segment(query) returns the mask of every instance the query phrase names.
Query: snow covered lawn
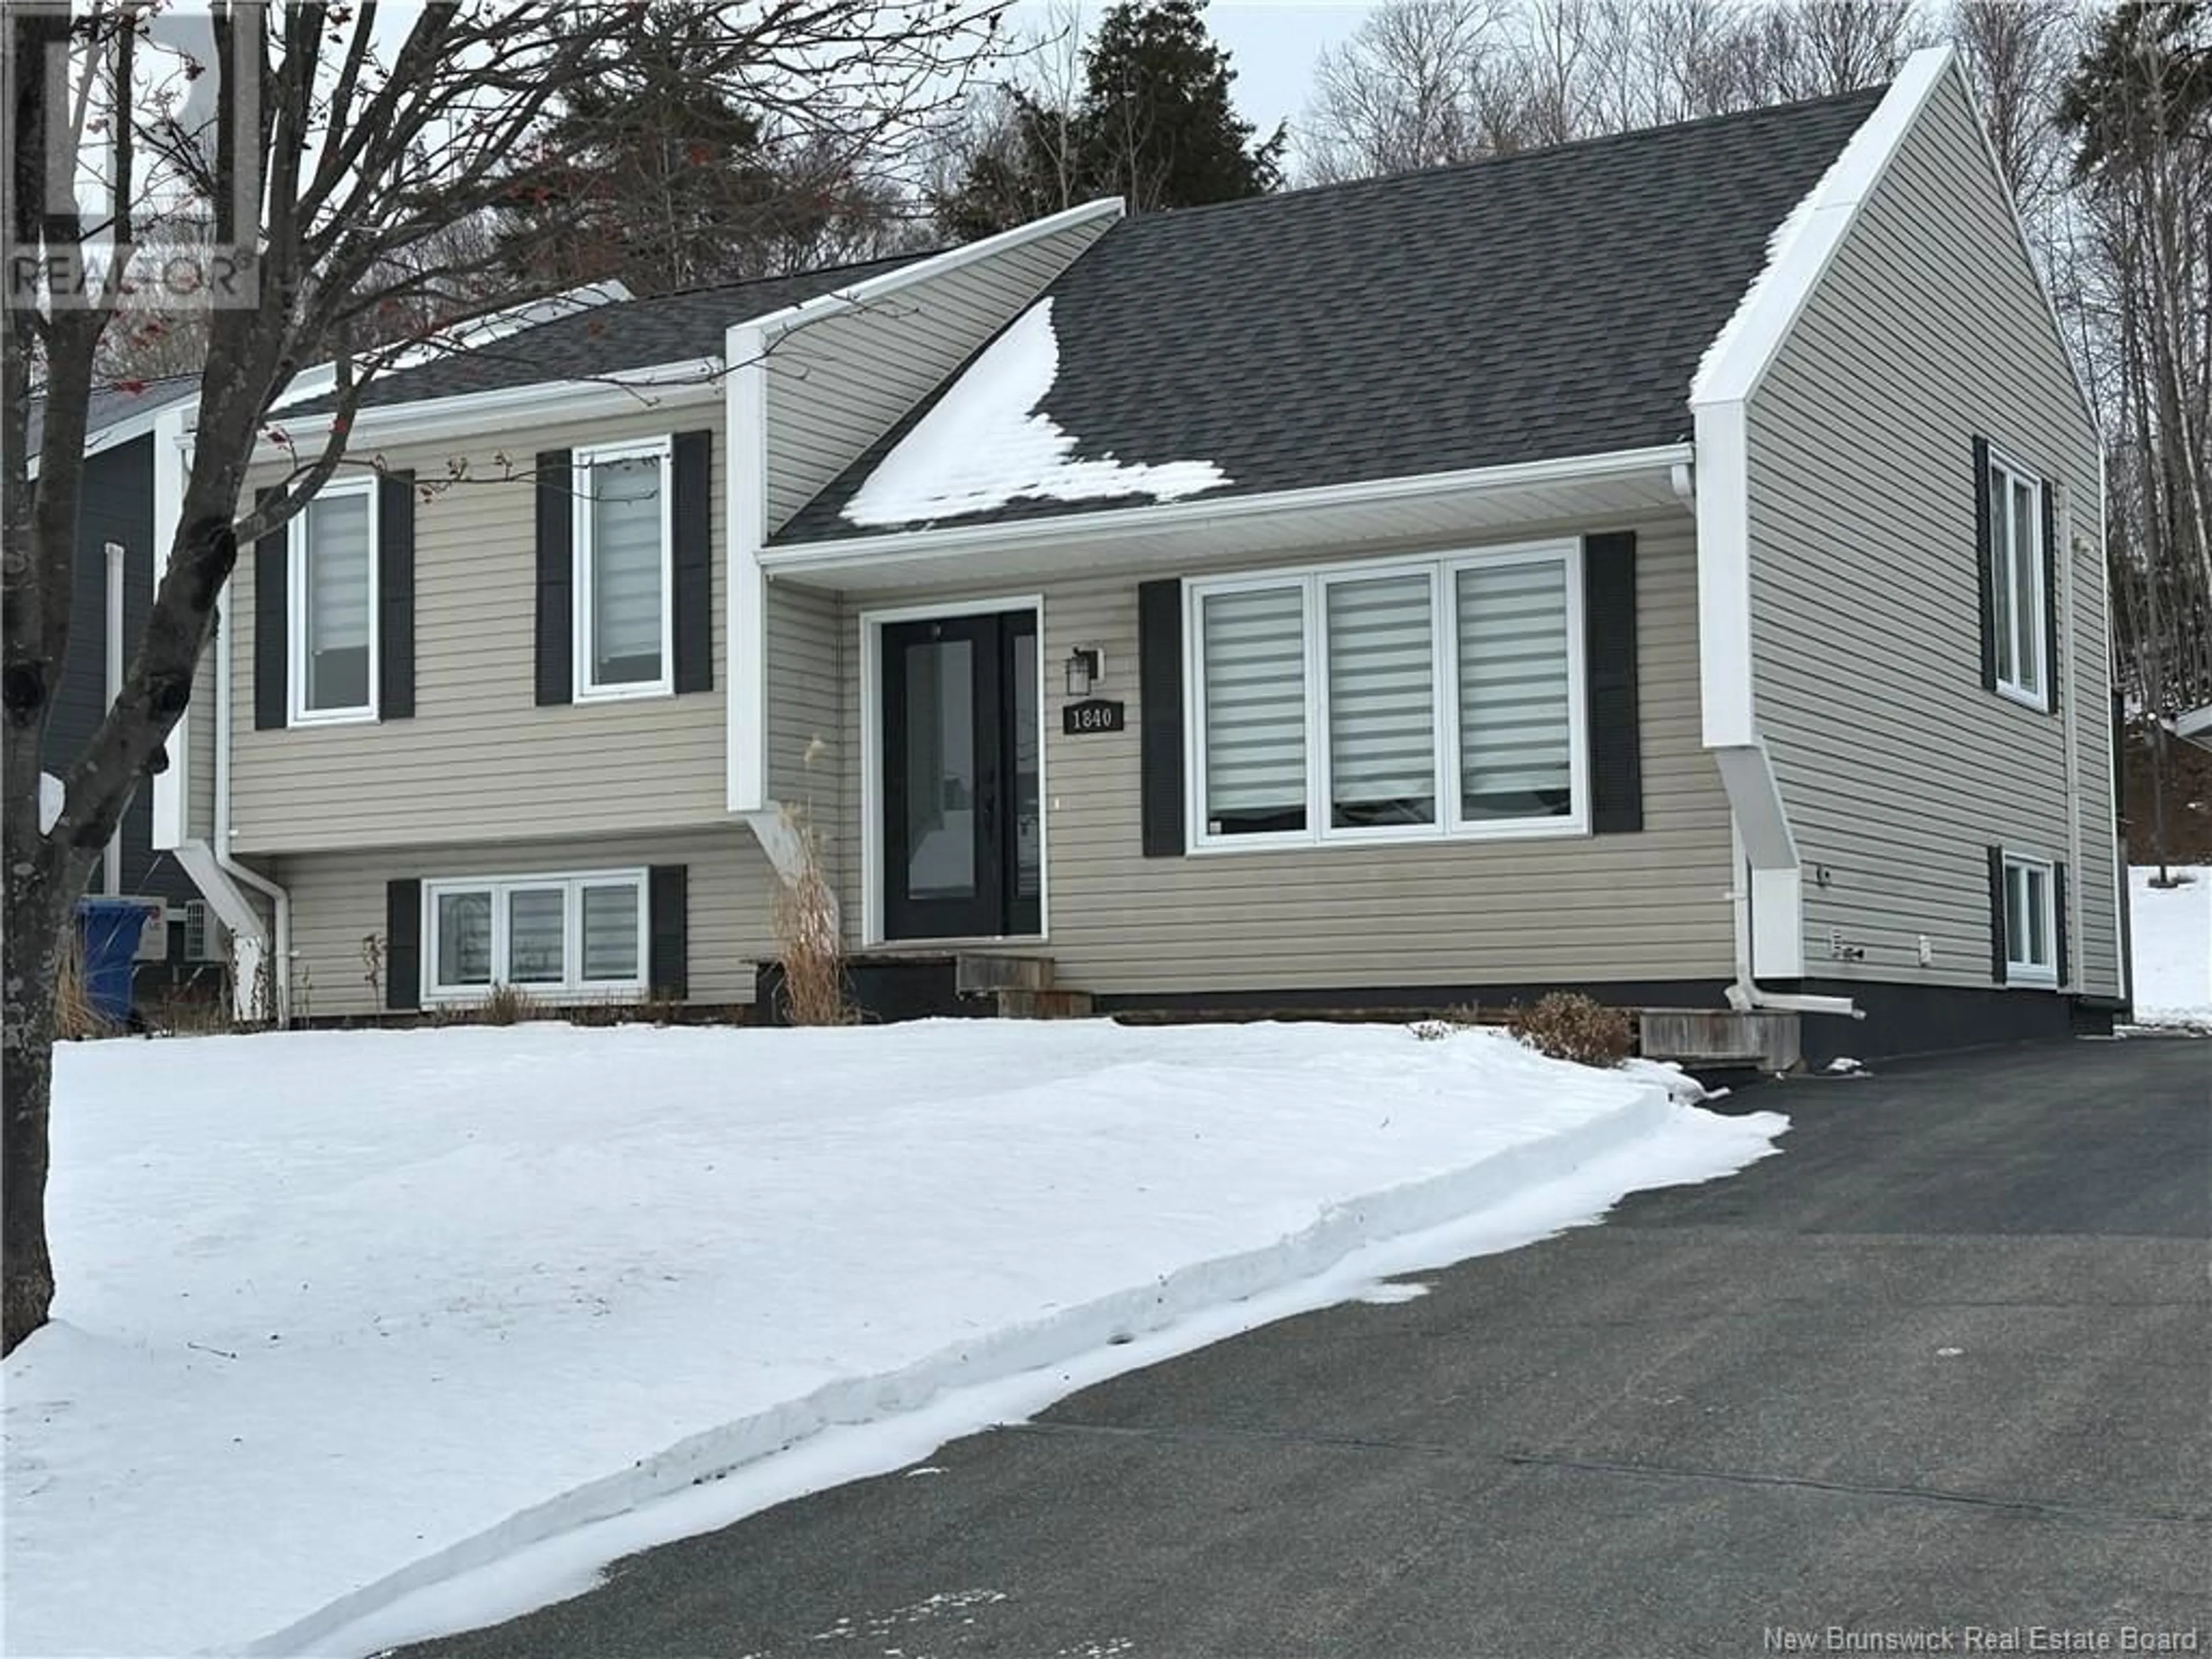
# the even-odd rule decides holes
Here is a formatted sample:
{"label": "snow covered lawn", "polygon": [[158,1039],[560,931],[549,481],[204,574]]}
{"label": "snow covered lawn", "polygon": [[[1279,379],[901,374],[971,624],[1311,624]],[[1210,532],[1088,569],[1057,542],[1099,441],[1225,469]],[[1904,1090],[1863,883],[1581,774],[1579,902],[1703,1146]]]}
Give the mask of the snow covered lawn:
{"label": "snow covered lawn", "polygon": [[529,1027],[110,1042],[66,1048],[58,1062],[52,1222],[62,1285],[56,1319],[6,1363],[5,1651],[20,1654],[346,1653],[577,1591],[599,1561],[864,1471],[902,1468],[957,1431],[1031,1413],[1068,1390],[1267,1319],[1371,1291],[1376,1276],[1513,1245],[1598,1215],[1626,1190],[1720,1176],[1771,1151],[1780,1116],[1724,1117],[1669,1099],[1656,1071],[1607,1074],[1551,1063],[1486,1031],[1424,1042],[1401,1028],[1266,1025],[1144,1030],[1086,1023],[939,1023],[835,1032]]}
{"label": "snow covered lawn", "polygon": [[2140,866],[2130,870],[2135,1017],[2138,1024],[2212,1026],[2212,867],[2174,868],[2170,873],[2193,878],[2185,884],[2165,890],[2151,885],[2157,869]]}

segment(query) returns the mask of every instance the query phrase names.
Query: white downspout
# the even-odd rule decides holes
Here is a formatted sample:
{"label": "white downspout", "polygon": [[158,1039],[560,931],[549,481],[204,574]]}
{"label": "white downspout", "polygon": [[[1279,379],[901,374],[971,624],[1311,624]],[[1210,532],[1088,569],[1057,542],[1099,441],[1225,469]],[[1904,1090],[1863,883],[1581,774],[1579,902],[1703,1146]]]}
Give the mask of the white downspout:
{"label": "white downspout", "polygon": [[228,875],[270,897],[273,907],[276,1006],[268,1012],[280,1026],[289,1019],[291,970],[289,892],[269,878],[234,860],[230,851],[230,778],[233,714],[231,630],[225,613],[230,599],[228,584],[217,612],[213,854],[217,866]]}
{"label": "white downspout", "polygon": [[[124,562],[125,549],[112,540],[105,544],[106,566],[105,656],[106,707],[111,710],[121,692],[124,675]],[[120,821],[103,852],[102,891],[109,898],[122,895],[123,826]]]}
{"label": "white downspout", "polygon": [[[1743,686],[1744,742],[1727,748],[1709,746],[1729,799],[1731,823],[1731,880],[1723,896],[1731,903],[1735,975],[1724,994],[1730,1008],[1741,1012],[1760,1010],[1832,1014],[1863,1020],[1866,1016],[1851,998],[1770,992],[1759,985],[1754,975],[1759,875],[1747,850],[1745,826],[1748,817],[1768,847],[1787,847],[1780,862],[1792,873],[1799,863],[1770,763],[1748,719],[1749,649],[1747,592],[1744,608],[1735,617],[1743,635],[1736,641],[1737,667]],[[1710,672],[1711,655],[1720,647],[1711,630],[1711,612],[1705,609],[1706,543],[1719,540],[1712,527],[1716,514],[1700,511],[1697,469],[1692,464],[1676,463],[1670,477],[1674,495],[1698,521],[1701,587],[1701,673]],[[1735,440],[1735,473],[1725,485],[1741,492],[1741,423],[1739,411],[1729,411],[1729,418],[1715,422],[1723,438]],[[1790,932],[1796,933],[1795,876],[1774,870],[1766,884],[1790,899]],[[1740,534],[1744,527],[1739,519],[1721,527],[1723,534]],[[1705,421],[1700,420],[1701,453],[1711,446]]]}

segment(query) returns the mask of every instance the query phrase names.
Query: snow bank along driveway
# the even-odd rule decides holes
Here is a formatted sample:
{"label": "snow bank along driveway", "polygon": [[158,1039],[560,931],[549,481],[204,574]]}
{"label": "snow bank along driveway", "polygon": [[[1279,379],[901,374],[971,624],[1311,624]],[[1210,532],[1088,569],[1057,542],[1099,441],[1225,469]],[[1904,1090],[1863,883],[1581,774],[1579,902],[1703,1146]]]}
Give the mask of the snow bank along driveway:
{"label": "snow bank along driveway", "polygon": [[2186,879],[2183,884],[2163,890],[2152,885],[2157,869],[2139,866],[2130,870],[2135,1015],[2139,1023],[2212,1027],[2212,867],[2175,867],[2169,873]]}
{"label": "snow bank along driveway", "polygon": [[[542,1540],[805,1442],[746,1474],[808,1464],[872,1420],[969,1400],[976,1424],[1031,1413],[1068,1389],[1255,1322],[1355,1294],[1377,1273],[1507,1246],[1598,1214],[1630,1188],[1716,1177],[1769,1152],[1781,1117],[1725,1118],[1672,1100],[1656,1074],[1603,1073],[1548,1062],[1489,1032],[1422,1042],[1400,1027],[1266,1026],[1137,1030],[1105,1024],[943,1023],[834,1031],[506,1028],[117,1042],[65,1048],[58,1060],[52,1224],[62,1287],[56,1318],[6,1364],[5,1651],[20,1654],[362,1651],[362,1620]],[[1366,1246],[1448,1223],[1463,1229],[1381,1255]]]}

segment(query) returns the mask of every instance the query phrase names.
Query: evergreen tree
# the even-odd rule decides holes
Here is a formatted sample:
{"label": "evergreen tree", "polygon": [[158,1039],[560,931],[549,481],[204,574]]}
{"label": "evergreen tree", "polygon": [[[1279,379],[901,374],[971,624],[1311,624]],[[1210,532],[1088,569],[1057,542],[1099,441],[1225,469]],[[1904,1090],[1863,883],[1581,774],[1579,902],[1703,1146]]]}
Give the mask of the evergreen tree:
{"label": "evergreen tree", "polygon": [[1084,86],[1073,108],[1055,108],[1028,92],[1014,88],[973,134],[957,180],[936,196],[939,222],[962,240],[980,237],[1097,196],[1121,195],[1133,212],[1147,212],[1254,197],[1278,188],[1286,134],[1281,127],[1264,143],[1253,143],[1254,126],[1237,115],[1231,96],[1231,55],[1207,35],[1202,15],[1204,0],[1124,0],[1108,11],[1084,54]]}
{"label": "evergreen tree", "polygon": [[2212,164],[2212,9],[2198,0],[2130,0],[2105,15],[2061,100],[2057,121],[2079,139],[2078,169],[2086,177],[2112,163],[2124,163],[2172,145],[2193,150],[2198,165]]}
{"label": "evergreen tree", "polygon": [[1087,56],[1085,100],[1079,116],[1085,155],[1096,191],[1125,196],[1132,210],[1141,212],[1245,198],[1277,188],[1286,133],[1281,129],[1255,149],[1249,144],[1255,129],[1236,114],[1229,90],[1234,76],[1228,52],[1210,40],[1200,15],[1203,0],[1125,1],[1106,14]]}

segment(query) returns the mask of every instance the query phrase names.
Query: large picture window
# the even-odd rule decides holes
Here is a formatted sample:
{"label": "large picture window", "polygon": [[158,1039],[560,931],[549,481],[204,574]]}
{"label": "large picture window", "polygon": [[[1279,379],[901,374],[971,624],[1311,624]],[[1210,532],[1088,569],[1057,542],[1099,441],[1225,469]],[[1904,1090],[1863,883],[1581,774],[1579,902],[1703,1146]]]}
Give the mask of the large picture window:
{"label": "large picture window", "polygon": [[581,451],[575,453],[575,617],[579,699],[659,694],[671,691],[672,446],[665,440]]}
{"label": "large picture window", "polygon": [[374,480],[360,480],[326,486],[292,520],[289,535],[290,720],[295,724],[368,720],[376,715],[376,635],[377,592]]}
{"label": "large picture window", "polygon": [[1419,838],[1580,832],[1587,828],[1579,550],[1567,545],[1210,580],[1188,584],[1194,848],[1210,848]]}
{"label": "large picture window", "polygon": [[424,884],[425,926],[428,935],[425,995],[433,1000],[463,1000],[483,995],[495,985],[512,985],[538,994],[639,992],[644,988],[647,872],[641,870],[441,880]]}
{"label": "large picture window", "polygon": [[1994,624],[1997,687],[2002,694],[2038,708],[2048,707],[2048,591],[2041,481],[1993,453],[1988,482],[1991,545],[1988,551]]}

